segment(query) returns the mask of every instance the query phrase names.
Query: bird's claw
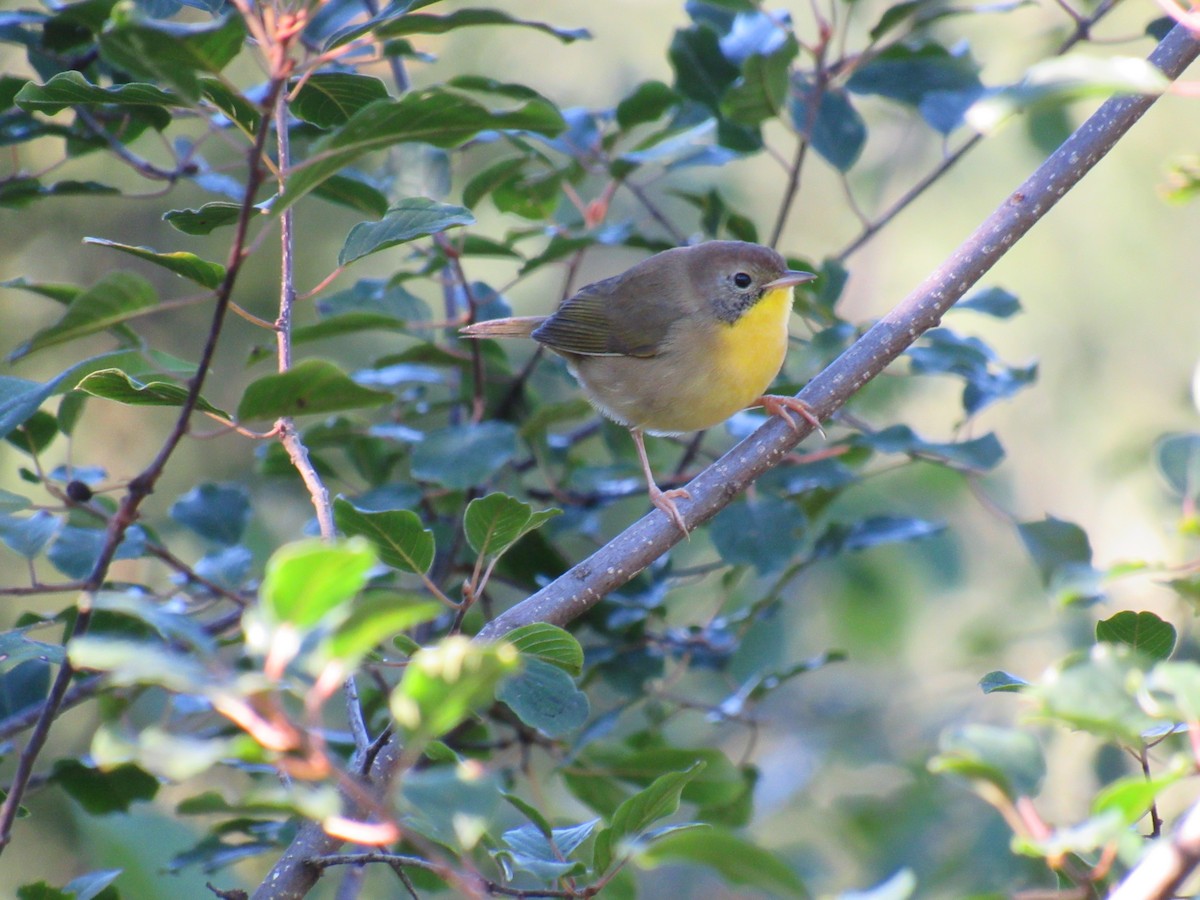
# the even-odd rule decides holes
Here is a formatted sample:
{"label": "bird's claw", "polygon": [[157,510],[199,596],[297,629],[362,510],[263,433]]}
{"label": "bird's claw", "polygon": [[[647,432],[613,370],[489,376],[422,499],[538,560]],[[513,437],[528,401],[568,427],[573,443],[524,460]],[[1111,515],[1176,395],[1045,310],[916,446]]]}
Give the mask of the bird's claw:
{"label": "bird's claw", "polygon": [[690,493],[686,490],[681,488],[664,491],[654,486],[650,493],[650,498],[653,505],[667,515],[680,529],[686,537],[690,538],[690,533],[674,501],[676,498],[691,499]]}
{"label": "bird's claw", "polygon": [[783,419],[793,431],[799,433],[799,426],[789,413],[794,412],[804,418],[824,439],[826,436],[819,419],[809,405],[795,397],[779,395],[765,395],[758,399],[764,409],[771,415],[777,416]]}

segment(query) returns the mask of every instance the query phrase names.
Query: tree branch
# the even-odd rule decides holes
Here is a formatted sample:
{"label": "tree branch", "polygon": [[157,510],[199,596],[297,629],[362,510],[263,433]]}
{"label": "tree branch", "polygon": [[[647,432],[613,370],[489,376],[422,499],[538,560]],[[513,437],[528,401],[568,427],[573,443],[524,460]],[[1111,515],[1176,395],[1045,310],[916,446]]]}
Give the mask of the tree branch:
{"label": "tree branch", "polygon": [[1160,839],[1114,891],[1108,895],[1108,900],[1166,900],[1176,896],[1176,891],[1200,862],[1200,802],[1187,811],[1169,839]]}
{"label": "tree branch", "polygon": [[[798,394],[822,420],[828,417],[928,330],[1069,190],[1073,187],[1112,147],[1153,104],[1157,96],[1138,95],[1111,98],[1054,152],[939,268]],[[479,634],[481,640],[497,639],[516,627],[540,621],[563,626],[584,613],[612,591],[618,589],[683,538],[679,530],[657,509],[627,529],[604,547],[535,594],[490,622]],[[797,434],[779,419],[772,419],[686,485],[692,499],[678,504],[690,529],[712,518],[757,477],[780,462],[812,429],[804,422]],[[1154,50],[1149,59],[1173,80],[1200,54],[1200,45],[1183,26],[1176,26]]]}

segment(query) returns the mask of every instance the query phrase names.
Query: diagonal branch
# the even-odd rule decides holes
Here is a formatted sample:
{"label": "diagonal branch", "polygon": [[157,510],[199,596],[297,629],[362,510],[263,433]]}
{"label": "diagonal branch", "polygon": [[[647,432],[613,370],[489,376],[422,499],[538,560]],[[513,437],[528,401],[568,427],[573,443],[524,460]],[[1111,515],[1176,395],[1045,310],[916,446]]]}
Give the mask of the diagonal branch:
{"label": "diagonal branch", "polygon": [[[799,395],[822,420],[829,417],[940,319],[1048,210],[1090,170],[1155,102],[1156,96],[1140,95],[1111,98],[1094,114],[976,229],[954,253],[903,301],[883,317],[833,363],[811,381]],[[635,524],[541,590],[497,617],[480,632],[479,639],[496,639],[516,627],[540,621],[564,626],[620,587],[682,539],[681,531],[657,510]],[[799,435],[778,419],[772,419],[686,485],[693,500],[678,504],[690,529],[710,519],[758,477],[779,462],[813,429],[803,422]],[[1153,51],[1149,59],[1172,81],[1200,54],[1200,44],[1184,26],[1176,26]]]}

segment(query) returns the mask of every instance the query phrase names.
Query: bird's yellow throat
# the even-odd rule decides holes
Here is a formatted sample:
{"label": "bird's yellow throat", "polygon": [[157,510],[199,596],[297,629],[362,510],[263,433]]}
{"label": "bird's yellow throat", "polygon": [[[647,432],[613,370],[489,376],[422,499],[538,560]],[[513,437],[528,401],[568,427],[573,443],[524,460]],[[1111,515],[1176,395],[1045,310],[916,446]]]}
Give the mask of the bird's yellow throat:
{"label": "bird's yellow throat", "polygon": [[725,379],[729,405],[735,411],[751,404],[764,393],[781,368],[787,349],[788,339],[787,324],[792,306],[793,291],[790,286],[771,290],[734,322],[719,330],[719,346],[717,357]]}

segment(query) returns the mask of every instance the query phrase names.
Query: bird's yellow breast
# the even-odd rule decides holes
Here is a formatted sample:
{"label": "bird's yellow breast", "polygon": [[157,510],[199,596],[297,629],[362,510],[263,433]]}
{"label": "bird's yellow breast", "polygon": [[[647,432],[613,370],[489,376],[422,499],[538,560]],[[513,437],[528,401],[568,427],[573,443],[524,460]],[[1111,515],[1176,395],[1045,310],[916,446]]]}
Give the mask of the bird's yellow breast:
{"label": "bird's yellow breast", "polygon": [[732,324],[694,319],[679,324],[660,353],[650,357],[571,357],[570,364],[592,402],[615,421],[653,434],[677,434],[711,428],[758,400],[782,367],[788,344],[787,324],[791,307],[792,289],[784,288],[769,292]]}

